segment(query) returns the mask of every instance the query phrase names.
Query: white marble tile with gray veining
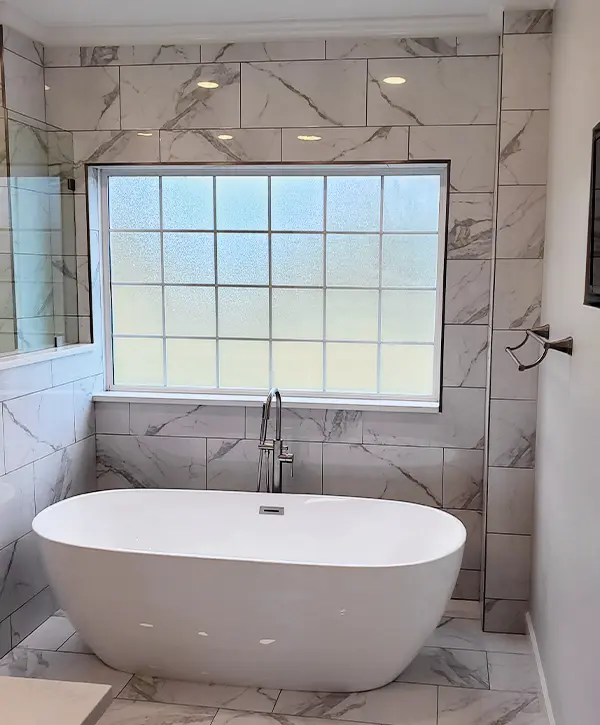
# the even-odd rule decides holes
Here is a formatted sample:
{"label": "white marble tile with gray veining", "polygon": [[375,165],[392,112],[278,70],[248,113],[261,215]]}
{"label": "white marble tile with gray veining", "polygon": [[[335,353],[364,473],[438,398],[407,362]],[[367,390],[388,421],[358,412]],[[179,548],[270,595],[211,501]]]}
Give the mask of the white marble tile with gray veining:
{"label": "white marble tile with gray veining", "polygon": [[542,290],[543,264],[542,260],[511,260],[501,259],[496,262],[494,313],[494,328],[507,330],[532,328],[538,325],[540,321]]}
{"label": "white marble tile with gray veining", "polygon": [[[472,570],[460,569],[456,584],[452,596],[452,600],[466,600],[470,604],[474,602],[478,605],[481,597],[481,572],[477,570]],[[476,617],[479,618],[479,612]]]}
{"label": "white marble tile with gray veining", "polygon": [[92,492],[96,486],[96,448],[94,439],[89,437],[41,459],[33,463],[33,481],[35,493],[35,508],[36,514],[51,505],[66,498],[83,493]]}
{"label": "white marble tile with gray veining", "polygon": [[225,62],[281,61],[325,59],[325,40],[318,40],[301,41],[290,40],[286,41],[252,42],[203,43],[201,49],[202,63]]}
{"label": "white marble tile with gray veining", "polygon": [[[326,725],[326,720],[318,718],[296,717],[279,714],[245,712],[236,710],[220,709],[215,717],[212,725]],[[430,725],[428,720],[424,725]]]}
{"label": "white marble tile with gray veining", "polygon": [[547,176],[549,112],[545,110],[521,110],[517,111],[502,111],[501,116],[499,169],[499,185],[545,185]]}
{"label": "white marble tile with gray veining", "polygon": [[11,175],[11,188],[16,189],[29,189],[43,193],[51,191],[50,182],[46,178],[48,174],[48,132],[33,125],[16,121],[8,121],[8,138],[10,149]]}
{"label": "white marble tile with gray veining", "polygon": [[85,164],[121,162],[134,163],[155,163],[159,161],[159,131],[143,131],[149,136],[140,136],[137,132],[131,131],[88,131],[73,133],[74,174],[79,188],[83,189],[85,182]]}
{"label": "white marble tile with gray veining", "polygon": [[504,258],[537,259],[543,257],[545,234],[546,196],[545,186],[501,186],[498,190],[497,249],[497,256],[500,260]]}
{"label": "white marble tile with gray veining", "polygon": [[192,438],[169,438],[153,436],[99,435],[96,437],[97,455],[97,475],[98,487],[103,490],[117,488],[161,488],[206,489],[206,444],[204,439]]}
{"label": "white marble tile with gray veining", "polygon": [[[135,435],[152,436],[152,435],[169,436],[231,438],[245,438],[245,409],[241,407],[147,403],[131,403],[130,408],[130,432]],[[257,433],[260,428],[260,410]]]}
{"label": "white marble tile with gray veining", "polygon": [[0,549],[12,543],[20,537],[25,535],[31,528],[31,523],[35,514],[33,475],[33,468],[31,464],[0,477],[0,520],[3,524],[0,528]]}
{"label": "white marble tile with gray veining", "polygon": [[4,82],[7,108],[37,120],[45,121],[44,98],[44,70],[40,65],[10,51],[6,50],[3,55],[4,67]]}
{"label": "white marble tile with gray veining", "polygon": [[116,65],[130,63],[132,59],[132,46],[105,45],[107,46],[80,46],[80,66],[95,66]]}
{"label": "white marble tile with gray veining", "polygon": [[504,17],[504,34],[521,34],[548,33],[552,32],[553,11],[549,9],[527,11],[515,10],[505,12]]}
{"label": "white marble tile with gray veining", "polygon": [[362,60],[346,60],[342,61],[310,61],[250,63],[242,65],[242,127],[248,127],[353,126],[365,125],[367,62]]}
{"label": "white marble tile with gray veining", "polygon": [[160,131],[160,158],[162,162],[196,162],[209,163],[232,162],[236,163],[257,162],[281,162],[281,129],[235,129],[219,130],[197,129],[196,130]]}
{"label": "white marble tile with gray veining", "polygon": [[465,56],[498,55],[500,47],[500,38],[499,34],[493,35],[471,34],[471,35],[458,36],[457,41],[457,54],[460,56]]}
{"label": "white marble tile with gray veining", "polygon": [[464,509],[449,509],[449,512],[461,521],[465,527],[467,532],[467,538],[463,555],[462,566],[466,569],[477,570],[481,569],[482,558],[483,518],[482,512]]}
{"label": "white marble tile with gray veining", "polygon": [[207,439],[207,488],[215,490],[255,491],[257,487],[257,470],[259,453],[256,441],[243,439],[213,439]]}
{"label": "white marble tile with gray veining", "polygon": [[380,58],[429,57],[457,56],[457,37],[437,37],[399,38],[375,38],[371,39],[357,38],[334,38],[326,42],[327,59],[365,58],[369,59]]}
{"label": "white marble tile with gray veining", "polygon": [[441,687],[439,692],[438,725],[485,725],[489,724],[516,725],[544,725],[548,722],[545,715],[542,711],[540,701],[536,694],[507,692],[488,692],[477,690]]}
{"label": "white marble tile with gray veining", "polygon": [[58,649],[57,651],[86,654],[93,654],[92,650],[89,647],[78,632],[76,632],[62,645]]}
{"label": "white marble tile with gray veining", "polygon": [[95,434],[95,424],[94,407],[91,396],[104,390],[104,376],[100,374],[95,376],[81,379],[74,382],[75,429],[76,440],[79,441]]}
{"label": "white marble tile with gray veining", "polygon": [[[234,62],[202,65],[176,65],[128,66],[121,67],[121,120],[123,129],[163,129],[167,130],[187,128],[235,128],[240,126],[240,66]],[[217,87],[201,87],[199,83],[218,83]]]}
{"label": "white marble tile with gray veining", "polygon": [[433,685],[463,687],[479,689],[489,689],[489,681],[487,659],[486,652],[440,648],[425,647],[403,673],[398,677],[396,681]]}
{"label": "white marble tile with gray veining", "polygon": [[480,511],[483,509],[483,492],[484,460],[483,451],[474,450],[448,449],[444,450],[443,479],[443,507],[447,509],[468,509]]}
{"label": "white marble tile with gray veining", "polygon": [[28,601],[35,595],[47,586],[48,582],[42,565],[38,543],[33,532],[29,532],[24,536],[0,550],[0,622]]}
{"label": "white marble tile with gray veining", "polygon": [[448,259],[490,259],[492,255],[492,236],[493,194],[450,194],[447,246]]}
{"label": "white marble tile with gray veining", "polygon": [[447,263],[446,272],[446,287],[445,320],[446,324],[473,324],[484,325],[488,323],[490,299],[490,262],[474,260],[451,260]]}
{"label": "white marble tile with gray veining", "polygon": [[75,629],[66,617],[51,616],[30,634],[19,642],[19,647],[27,649],[56,651],[62,645],[75,633]]}
{"label": "white marble tile with gray veining", "polygon": [[496,151],[496,126],[452,126],[410,127],[409,158],[415,161],[448,159],[451,161],[450,182],[450,190],[456,192],[492,192],[494,188],[494,174]]}
{"label": "white marble tile with gray veining", "polygon": [[520,35],[507,35],[503,40],[502,100],[502,110],[511,110],[550,109],[550,82],[552,55],[552,34],[522,34]]}
{"label": "white marble tile with gray veining", "polygon": [[520,635],[498,634],[482,631],[481,621],[477,620],[449,617],[444,617],[428,641],[426,646],[455,649],[528,654],[532,651],[529,637]]}
{"label": "white marble tile with gray veining", "polygon": [[47,620],[56,610],[57,605],[55,597],[50,587],[48,586],[39,592],[21,607],[11,614],[10,619],[12,642],[14,648],[24,639]]}
{"label": "white marble tile with gray veining", "polygon": [[78,310],[77,299],[77,275],[76,260],[75,256],[55,256],[51,258],[52,291],[53,311],[57,317],[67,315],[76,315]]}
{"label": "white marble tile with gray veining", "polygon": [[46,68],[57,67],[71,67],[80,66],[80,46],[51,46],[44,49],[44,65]]}
{"label": "white marble tile with gray veining", "polygon": [[216,713],[215,709],[193,707],[178,705],[154,703],[132,702],[121,700],[115,700],[100,719],[97,725],[143,725],[183,725],[210,725]]}
{"label": "white marble tile with gray veining", "polygon": [[80,68],[70,67],[68,68],[47,68],[45,72],[46,94],[46,120],[54,126],[76,130],[87,130],[120,129],[120,104],[119,69],[112,67],[92,67]]}
{"label": "white marble tile with gray veining", "polygon": [[529,600],[495,599],[486,599],[484,605],[484,617],[486,630],[490,632],[494,632],[526,635],[528,631],[526,616],[530,609]]}
{"label": "white marble tile with gray veining", "polygon": [[486,383],[488,339],[488,331],[485,325],[445,325],[444,333],[443,385],[450,387],[485,387]]}
{"label": "white marble tile with gray veining", "polygon": [[97,434],[129,434],[129,402],[112,401],[110,402],[98,402],[94,403],[95,413],[96,430]]}
{"label": "white marble tile with gray veining", "polygon": [[[319,128],[317,132],[313,129],[307,132],[307,128],[283,129],[283,161],[314,161],[331,163],[341,161],[375,161],[394,162],[408,160],[408,128],[400,127],[384,126],[380,127],[350,128]],[[306,141],[298,137],[305,135],[317,135],[321,138],[317,141]]]}
{"label": "white marble tile with gray veining", "polygon": [[[493,330],[492,353],[491,399],[523,400],[536,400],[538,388],[538,367],[521,372],[506,352],[506,346],[515,347],[524,340],[524,331]],[[529,340],[526,345],[516,353],[524,364],[531,364],[537,360],[540,354],[540,347],[536,341]]]}
{"label": "white marble tile with gray veining", "polygon": [[490,443],[489,462],[491,466],[522,468],[533,468],[535,460],[536,421],[536,401],[514,400],[492,400],[490,410]]}
{"label": "white marble tile with gray veining", "polygon": [[490,689],[495,690],[521,692],[539,693],[541,689],[535,661],[533,655],[505,653],[489,653],[488,658],[490,681]]}
{"label": "white marble tile with gray veining", "polygon": [[83,354],[79,354],[56,359],[51,361],[52,371],[52,385],[57,386],[83,378],[99,374],[104,371],[103,365],[102,350],[100,346],[96,346],[91,352]]}
{"label": "white marble tile with gray veining", "polygon": [[532,537],[527,535],[493,534],[488,533],[486,537],[486,580],[485,591],[486,599],[510,599],[528,601],[530,593],[531,559]]}
{"label": "white marble tile with gray veining", "polygon": [[[359,411],[326,409],[295,409],[284,407],[282,418],[282,435],[285,440],[322,442],[362,442],[362,419],[363,413]],[[258,439],[260,431],[261,417],[261,408],[246,408],[246,437]],[[269,426],[268,436],[273,436],[273,420]]]}
{"label": "white marble tile with gray veining", "polygon": [[4,49],[11,51],[41,66],[44,66],[44,46],[40,43],[27,37],[20,32],[5,24],[3,26],[3,39]]}
{"label": "white marble tile with gray veining", "polygon": [[12,398],[20,397],[52,387],[51,366],[50,362],[43,362],[25,366],[10,368],[0,371],[0,400],[8,400]]}
{"label": "white marble tile with gray veining", "polygon": [[[386,59],[369,61],[368,107],[367,120],[368,125],[405,125],[416,126],[495,124],[497,114],[498,57],[452,58]],[[398,85],[385,83],[384,78],[397,76],[405,78],[407,83]]]}
{"label": "white marble tile with gray veining", "polygon": [[166,64],[189,63],[200,63],[200,46],[191,44],[181,45],[169,44],[167,45],[134,45],[132,49],[132,56],[131,63],[136,64],[145,65]]}
{"label": "white marble tile with gray veining", "polygon": [[488,474],[487,514],[487,530],[491,533],[518,534],[532,534],[533,528],[533,513],[535,474],[533,469],[504,468],[490,467]]}
{"label": "white marble tile with gray veining", "polygon": [[79,315],[84,316],[90,314],[90,265],[88,256],[78,256],[76,259],[76,272],[75,287],[76,295],[75,304],[71,304],[66,307],[66,314],[71,315]]}
{"label": "white marble tile with gray veining", "polygon": [[443,452],[441,448],[418,448],[377,445],[326,443],[323,448],[323,492],[327,495],[343,495],[404,501],[441,507],[442,503],[442,476]]}

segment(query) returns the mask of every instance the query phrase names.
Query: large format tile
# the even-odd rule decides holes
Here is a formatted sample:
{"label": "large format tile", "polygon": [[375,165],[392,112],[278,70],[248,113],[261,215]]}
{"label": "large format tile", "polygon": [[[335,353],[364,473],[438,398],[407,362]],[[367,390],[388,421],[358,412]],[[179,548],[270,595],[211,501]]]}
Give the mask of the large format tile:
{"label": "large format tile", "polygon": [[444,451],[443,478],[443,506],[447,509],[461,509],[482,510],[483,502],[484,451],[476,450],[446,449]]}
{"label": "large format tile", "polygon": [[495,599],[503,599],[528,600],[530,592],[531,554],[532,537],[528,536],[503,534],[488,534],[486,538],[486,598]]}
{"label": "large format tile", "polygon": [[96,448],[95,439],[91,436],[86,439],[69,446],[34,462],[33,467],[33,478],[35,493],[35,500],[36,514],[51,505],[71,496],[93,491],[96,486],[95,461],[96,457]]}
{"label": "large format tile", "polygon": [[465,194],[455,193],[450,195],[447,248],[448,259],[490,259],[492,255],[492,240],[493,194]]}
{"label": "large format tile", "polygon": [[449,509],[448,513],[452,514],[462,522],[466,529],[466,540],[462,562],[462,568],[470,570],[480,570],[482,562],[483,516],[481,512],[472,510],[462,509]]}
{"label": "large format tile", "polygon": [[457,41],[457,54],[460,56],[465,56],[498,55],[500,47],[500,38],[498,34],[492,35],[473,34],[471,35],[458,36]]}
{"label": "large format tile", "polygon": [[44,98],[44,71],[40,65],[7,50],[3,55],[4,65],[4,79],[7,108],[35,119],[44,121],[45,117]]}
{"label": "large format tile", "polygon": [[80,47],[79,52],[79,58],[81,66],[124,65],[145,65],[183,63],[200,63],[200,45],[122,45],[120,46],[96,46]]}
{"label": "large format tile", "polygon": [[508,35],[503,39],[502,106],[504,110],[550,109],[550,82],[552,51],[552,34],[522,34],[520,35]]}
{"label": "large format tile", "polygon": [[183,436],[190,437],[243,438],[245,434],[245,409],[240,407],[165,404],[155,403],[131,403],[130,408],[130,433],[137,435]]}
{"label": "large format tile", "polygon": [[67,617],[51,616],[28,636],[19,643],[19,647],[28,649],[56,651],[62,645],[76,632]]}
{"label": "large format tile", "polygon": [[531,534],[533,527],[533,514],[535,475],[534,469],[506,468],[490,467],[488,473],[487,524],[487,530],[491,533],[518,534]]}
{"label": "large format tile", "polygon": [[[362,442],[363,430],[363,414],[359,411],[327,409],[293,409],[284,407],[282,415],[282,436],[284,440],[324,442]],[[246,438],[259,439],[261,420],[261,408],[246,408]],[[273,416],[268,428],[268,437],[273,437]]]}
{"label": "large format tile", "polygon": [[42,44],[27,37],[18,31],[6,25],[3,25],[3,39],[4,49],[11,51],[39,65],[44,65],[44,48]]}
{"label": "large format tile", "polygon": [[161,488],[206,489],[206,443],[204,438],[170,438],[158,436],[108,435],[97,435],[97,480],[99,489],[128,488]]}
{"label": "large format tile", "polygon": [[545,185],[547,176],[548,137],[549,117],[549,112],[544,110],[536,110],[522,111],[502,111],[501,116],[499,185]]}
{"label": "large format tile", "polygon": [[452,596],[452,600],[468,600],[469,604],[474,603],[478,605],[481,597],[481,572],[476,570],[472,570],[460,569],[455,587]]}
{"label": "large format tile", "polygon": [[97,434],[129,434],[130,429],[129,416],[129,402],[113,401],[115,402],[95,402],[94,407],[95,411],[96,431]]}
{"label": "large format tile", "polygon": [[[525,333],[522,331],[494,330],[492,346],[492,364],[491,395],[493,399],[513,399],[533,400],[537,399],[538,381],[538,367],[521,372],[506,351],[506,346],[515,347],[523,341]],[[529,340],[527,344],[515,353],[524,364],[531,364],[537,360],[543,350],[534,340]]]}
{"label": "large format tile", "polygon": [[455,649],[475,650],[491,652],[505,652],[519,654],[531,654],[531,648],[529,637],[523,635],[505,634],[498,634],[483,632],[479,620],[453,618],[443,619],[428,641],[427,646]]}
{"label": "large format tile", "polygon": [[140,136],[137,132],[117,130],[119,131],[84,131],[73,133],[74,172],[77,183],[78,190],[85,191],[85,164],[114,163],[157,163],[159,159],[159,131],[150,132],[151,136]]}
{"label": "large format tile", "polygon": [[58,651],[72,653],[93,654],[92,650],[88,646],[78,632],[75,632],[65,643],[58,648]]}
{"label": "large format tile", "polygon": [[307,41],[301,40],[299,41],[274,41],[261,43],[255,42],[203,43],[201,49],[202,63],[215,62],[281,61],[317,59],[325,59],[325,40],[313,40]]}
{"label": "large format tile", "polygon": [[444,333],[443,385],[450,387],[486,387],[488,341],[488,330],[486,326],[480,325],[445,325]]}
{"label": "large format tile", "polygon": [[[231,129],[225,134],[220,130],[197,129],[198,130],[160,131],[160,162],[196,162],[207,163],[230,162],[244,163],[249,162],[281,162],[281,131],[277,129]],[[225,135],[232,138],[218,138]]]}
{"label": "large format tile", "polygon": [[349,721],[379,723],[385,725],[413,725],[417,722],[421,725],[435,725],[437,692],[435,687],[425,685],[393,683],[379,689],[360,693],[324,693],[283,690],[278,699],[274,712],[289,715],[324,718]]}
{"label": "large format tile", "polygon": [[6,619],[0,623],[0,657],[2,657],[9,652],[12,646],[11,643],[11,635],[10,620]]}
{"label": "large format tile", "polygon": [[525,11],[517,10],[509,11],[504,14],[504,35],[513,34],[551,33],[553,24],[553,11],[550,9]]}
{"label": "large format tile", "polygon": [[499,259],[496,265],[494,311],[494,329],[525,329],[537,326],[540,321],[543,271],[543,262],[539,259],[515,260]]}
{"label": "large format tile", "polygon": [[508,258],[537,259],[543,256],[545,236],[546,191],[544,186],[508,186],[498,188],[497,251],[497,259]]}
{"label": "large format tile", "polygon": [[12,640],[12,646],[15,647],[49,618],[56,610],[57,603],[51,588],[47,586],[17,610],[10,616],[10,620]]}
{"label": "large format tile", "polygon": [[323,493],[330,495],[344,495],[405,501],[442,507],[442,448],[416,448],[374,445],[326,443],[323,449]]}
{"label": "large format tile", "polygon": [[119,697],[124,699],[185,705],[192,705],[219,708],[223,707],[258,712],[272,712],[280,691],[276,689],[260,689],[254,688],[178,681],[146,676],[134,676]]}
{"label": "large format tile", "polygon": [[492,400],[490,405],[489,452],[489,465],[501,467],[533,468],[535,460],[536,424],[536,405],[535,401]]}
{"label": "large format tile", "polygon": [[528,633],[528,628],[526,620],[526,615],[530,608],[529,600],[493,599],[486,599],[484,605],[484,620],[486,631],[489,632],[507,633],[524,635]]}
{"label": "large format tile", "polygon": [[439,693],[439,706],[438,725],[544,725],[547,721],[542,711],[540,702],[536,694],[507,692],[486,692],[479,690],[472,690],[441,687]]}
{"label": "large format tile", "polygon": [[75,435],[77,442],[92,435],[96,432],[95,423],[94,405],[92,399],[93,395],[104,390],[104,376],[102,374],[78,380],[73,383],[74,389]]}
{"label": "large format tile", "polygon": [[47,586],[46,574],[43,568],[37,542],[34,538],[34,533],[30,532],[15,542],[0,550],[0,622],[19,607],[27,602],[39,592]]}
{"label": "large format tile", "polygon": [[256,491],[257,486],[258,446],[256,441],[243,439],[207,439],[207,489],[220,490]]}
{"label": "large format tile", "polygon": [[[220,709],[214,719],[212,725],[320,725],[326,725],[329,721],[324,719],[303,717],[296,717],[279,714],[261,713],[246,712],[234,710]],[[429,719],[423,725],[430,725]]]}
{"label": "large format tile", "polygon": [[441,57],[447,56],[451,57],[457,55],[457,37],[403,38],[398,38],[378,38],[374,39],[354,38],[334,38],[327,41],[326,46],[327,58],[368,58],[381,58],[428,57],[432,56]]}
{"label": "large format tile", "polygon": [[489,653],[488,657],[490,684],[492,690],[539,693],[540,685],[535,660],[533,655],[505,653]]}
{"label": "large format tile", "polygon": [[204,708],[148,703],[130,702],[119,700],[115,700],[100,719],[97,725],[208,725],[215,716],[216,710]]}
{"label": "large format tile", "polygon": [[242,65],[242,127],[347,126],[361,126],[365,124],[366,106],[366,83],[367,63],[361,60],[344,60],[340,61],[310,61],[251,63]]}
{"label": "large format tile", "polygon": [[445,323],[450,324],[473,324],[486,325],[488,320],[490,301],[490,262],[474,260],[452,260],[447,263],[446,278]]}
{"label": "large format tile", "polygon": [[489,682],[486,652],[425,647],[403,673],[398,677],[396,681],[436,685],[446,685],[482,689],[489,689]]}
{"label": "large format tile", "polygon": [[[239,127],[240,123],[240,64],[219,63],[211,65],[173,65],[127,66],[121,68],[121,121],[123,129],[163,129]],[[197,85],[203,81],[215,82],[220,85],[216,88],[204,88]]]}
{"label": "large format tile", "polygon": [[307,135],[306,128],[283,129],[283,161],[313,161],[331,163],[341,161],[379,161],[392,163],[408,160],[408,128],[403,127],[381,126],[382,127],[344,128],[319,128],[315,134],[314,130],[308,135],[318,135],[321,140],[308,142],[297,137]]}
{"label": "large format tile", "polygon": [[20,537],[25,535],[31,529],[31,523],[35,514],[33,472],[33,465],[31,464],[0,477],[0,519],[2,523],[0,527],[0,549],[10,544]]}
{"label": "large format tile", "polygon": [[[414,125],[419,126],[492,124],[496,123],[497,109],[498,57],[456,58],[383,59],[369,61],[368,109],[367,120],[368,125]],[[406,83],[401,85],[391,85],[384,83],[384,78],[397,75],[406,79]]]}

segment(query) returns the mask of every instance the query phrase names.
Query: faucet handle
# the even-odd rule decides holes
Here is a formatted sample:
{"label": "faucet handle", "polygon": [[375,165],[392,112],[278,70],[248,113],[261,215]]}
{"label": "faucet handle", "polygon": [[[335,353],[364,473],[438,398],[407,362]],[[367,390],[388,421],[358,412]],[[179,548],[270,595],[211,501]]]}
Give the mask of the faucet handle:
{"label": "faucet handle", "polygon": [[290,475],[293,479],[294,474],[293,472],[294,454],[289,452],[289,446],[282,444],[281,447],[281,452],[279,458],[281,463],[285,463],[290,465]]}

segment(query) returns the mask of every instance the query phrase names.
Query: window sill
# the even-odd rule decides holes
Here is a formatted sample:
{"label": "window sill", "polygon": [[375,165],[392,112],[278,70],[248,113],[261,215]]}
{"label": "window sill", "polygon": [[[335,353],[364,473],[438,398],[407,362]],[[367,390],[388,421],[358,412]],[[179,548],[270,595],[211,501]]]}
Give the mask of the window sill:
{"label": "window sill", "polygon": [[[109,391],[93,395],[94,402],[108,403],[114,402],[175,404],[194,404],[220,406],[229,406],[260,407],[265,400],[264,396],[244,395],[228,395],[157,392]],[[283,395],[284,408],[327,409],[429,414],[441,412],[439,402],[431,401],[382,401],[361,399],[292,397]]]}
{"label": "window sill", "polygon": [[59,359],[81,354],[90,353],[98,347],[92,343],[81,343],[79,344],[66,345],[58,348],[49,348],[36,351],[8,353],[0,356],[0,371],[45,362],[50,362]]}

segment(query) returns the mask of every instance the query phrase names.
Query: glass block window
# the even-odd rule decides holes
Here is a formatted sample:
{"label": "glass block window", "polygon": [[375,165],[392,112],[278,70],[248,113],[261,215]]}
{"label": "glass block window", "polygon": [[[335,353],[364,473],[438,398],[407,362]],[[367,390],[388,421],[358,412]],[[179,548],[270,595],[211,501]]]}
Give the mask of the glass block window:
{"label": "glass block window", "polygon": [[167,389],[191,392],[262,394],[275,385],[290,397],[437,401],[439,397],[442,312],[442,288],[446,224],[447,165],[443,164],[366,165],[308,165],[122,168],[103,170],[103,187],[106,297],[110,300],[109,331],[113,389]]}

